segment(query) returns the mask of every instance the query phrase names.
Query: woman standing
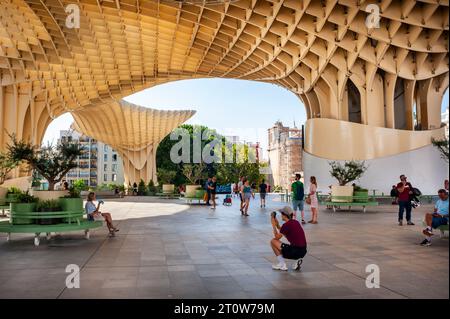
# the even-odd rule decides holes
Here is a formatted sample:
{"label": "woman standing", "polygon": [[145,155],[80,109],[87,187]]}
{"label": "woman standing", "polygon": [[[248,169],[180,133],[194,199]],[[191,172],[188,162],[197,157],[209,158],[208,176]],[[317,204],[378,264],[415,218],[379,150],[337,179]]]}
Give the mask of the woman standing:
{"label": "woman standing", "polygon": [[319,207],[317,195],[317,186],[316,177],[311,175],[310,180],[310,186],[309,190],[310,206],[312,215],[312,219],[307,223],[316,224],[318,223],[317,219],[318,215],[318,207]]}
{"label": "woman standing", "polygon": [[247,178],[244,178],[243,180],[243,184],[241,188],[241,193],[243,200],[244,203],[242,208],[241,209],[241,214],[244,216],[249,216],[248,213],[249,206],[250,200],[253,196],[254,199],[254,194]]}

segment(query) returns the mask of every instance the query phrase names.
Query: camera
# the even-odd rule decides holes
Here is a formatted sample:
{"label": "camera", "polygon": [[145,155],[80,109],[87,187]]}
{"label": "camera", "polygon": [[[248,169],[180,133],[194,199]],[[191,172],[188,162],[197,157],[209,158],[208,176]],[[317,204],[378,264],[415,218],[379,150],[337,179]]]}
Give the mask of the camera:
{"label": "camera", "polygon": [[104,202],[105,201],[101,200],[100,199],[99,204],[104,204]]}

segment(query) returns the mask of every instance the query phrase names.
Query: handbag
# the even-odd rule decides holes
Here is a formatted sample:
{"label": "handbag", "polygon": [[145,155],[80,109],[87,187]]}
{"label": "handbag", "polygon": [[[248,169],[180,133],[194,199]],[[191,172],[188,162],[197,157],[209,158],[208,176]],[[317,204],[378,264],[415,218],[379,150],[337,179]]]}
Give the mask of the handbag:
{"label": "handbag", "polygon": [[306,204],[311,205],[311,200],[310,196],[307,196],[305,200]]}

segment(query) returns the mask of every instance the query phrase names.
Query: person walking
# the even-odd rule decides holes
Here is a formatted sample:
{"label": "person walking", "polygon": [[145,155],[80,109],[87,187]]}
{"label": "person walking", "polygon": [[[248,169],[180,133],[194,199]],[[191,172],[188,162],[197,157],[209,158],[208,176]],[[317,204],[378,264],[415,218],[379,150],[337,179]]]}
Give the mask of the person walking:
{"label": "person walking", "polygon": [[210,193],[210,198],[212,201],[212,205],[211,209],[216,209],[216,199],[217,183],[217,179],[214,175],[211,180],[211,181],[208,186]]}
{"label": "person walking", "polygon": [[243,185],[241,190],[241,194],[244,201],[244,204],[242,209],[241,210],[241,214],[244,216],[249,216],[248,212],[250,201],[250,200],[253,196],[254,199],[254,194],[251,187],[249,182],[246,177],[243,180]]}
{"label": "person walking", "polygon": [[292,196],[292,206],[294,215],[293,216],[294,219],[297,219],[297,209],[300,211],[301,215],[301,223],[304,224],[306,223],[304,217],[304,186],[302,182],[301,181],[301,174],[297,173],[296,175],[295,173],[295,180],[292,184],[291,186]]}
{"label": "person walking", "polygon": [[406,210],[406,217],[407,225],[415,225],[411,220],[411,214],[412,208],[411,201],[411,197],[413,194],[413,186],[407,181],[407,177],[403,173],[400,177],[400,181],[397,185],[399,210],[398,217],[398,225],[401,226],[403,225],[403,215]]}
{"label": "person walking", "polygon": [[266,197],[268,186],[265,182],[264,178],[259,186],[260,200],[260,206],[261,208],[266,207]]}
{"label": "person walking", "polygon": [[241,213],[243,211],[244,203],[244,199],[242,195],[242,189],[244,182],[243,184],[244,177],[240,177],[240,179],[238,183],[238,189],[240,200],[240,209]]}
{"label": "person walking", "polygon": [[230,193],[231,197],[234,197],[236,185],[233,181],[230,186]]}
{"label": "person walking", "polygon": [[210,188],[209,187],[211,182],[211,178],[209,176],[207,180],[205,183],[204,189],[206,190],[207,197],[206,201],[206,205],[209,206],[210,206],[210,202],[211,196]]}
{"label": "person walking", "polygon": [[319,207],[317,195],[317,184],[316,177],[311,175],[310,180],[309,195],[311,212],[312,216],[311,220],[307,222],[313,224],[318,224],[318,207]]}

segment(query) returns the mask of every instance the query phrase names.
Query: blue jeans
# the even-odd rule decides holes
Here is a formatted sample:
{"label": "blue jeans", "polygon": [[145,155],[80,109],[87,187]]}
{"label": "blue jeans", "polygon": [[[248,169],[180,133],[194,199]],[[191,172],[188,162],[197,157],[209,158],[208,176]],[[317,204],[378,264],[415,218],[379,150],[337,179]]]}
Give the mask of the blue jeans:
{"label": "blue jeans", "polygon": [[411,221],[411,213],[412,209],[411,202],[409,201],[398,201],[399,209],[399,217],[398,215],[399,221],[402,221],[403,219],[403,214],[406,209],[406,219],[408,222]]}

